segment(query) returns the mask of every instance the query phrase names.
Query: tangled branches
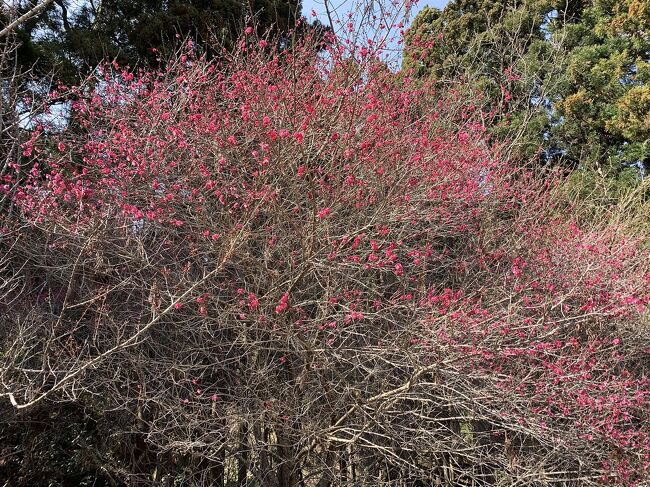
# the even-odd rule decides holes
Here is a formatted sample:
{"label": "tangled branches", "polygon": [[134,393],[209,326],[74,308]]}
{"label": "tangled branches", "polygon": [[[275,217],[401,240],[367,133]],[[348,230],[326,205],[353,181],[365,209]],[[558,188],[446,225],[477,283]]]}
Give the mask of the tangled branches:
{"label": "tangled branches", "polygon": [[76,127],[55,136],[42,127],[20,148],[31,164],[9,164],[11,175],[4,192],[16,209],[2,221],[2,354],[0,372],[6,407],[23,416],[66,405],[80,405],[108,434],[89,460],[111,484],[315,486],[346,485],[548,485],[635,484],[647,478],[650,458],[646,417],[649,399],[647,316],[649,288],[647,249],[612,229],[588,230],[566,217],[551,197],[550,184],[513,168],[486,139],[481,114],[451,88],[446,92],[390,73],[369,56],[355,65],[335,46],[323,60],[306,44],[278,55],[265,43],[243,38],[238,55],[211,63],[184,52],[165,72],[135,73],[108,66],[94,91],[78,91],[72,111]]}

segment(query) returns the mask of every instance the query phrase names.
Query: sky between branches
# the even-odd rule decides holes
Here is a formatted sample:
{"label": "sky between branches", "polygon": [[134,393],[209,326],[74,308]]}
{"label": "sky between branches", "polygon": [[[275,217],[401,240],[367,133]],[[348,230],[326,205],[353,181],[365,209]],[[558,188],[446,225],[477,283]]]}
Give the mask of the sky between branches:
{"label": "sky between branches", "polygon": [[[315,10],[319,18],[322,22],[327,23],[327,19],[325,14],[324,1],[322,0],[303,0],[302,4],[303,8],[303,14],[309,18],[311,10]],[[412,12],[412,17],[426,6],[442,9],[448,4],[450,0],[422,0],[416,4]],[[350,8],[353,3],[351,0],[334,0],[330,3],[336,8],[340,8],[341,12],[342,12]]]}

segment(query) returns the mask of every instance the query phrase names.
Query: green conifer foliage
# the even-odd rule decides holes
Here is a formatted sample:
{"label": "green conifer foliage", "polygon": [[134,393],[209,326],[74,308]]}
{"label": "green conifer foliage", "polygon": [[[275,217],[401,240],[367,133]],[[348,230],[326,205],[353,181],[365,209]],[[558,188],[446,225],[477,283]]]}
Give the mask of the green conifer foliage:
{"label": "green conifer foliage", "polygon": [[404,66],[420,77],[433,77],[441,81],[462,80],[486,93],[486,104],[497,112],[497,121],[492,131],[500,140],[511,140],[514,155],[526,160],[546,160],[560,157],[567,165],[597,168],[615,177],[635,165],[650,168],[650,89],[647,83],[650,76],[650,2],[646,0],[454,0],[443,10],[426,8],[417,15],[407,35]]}
{"label": "green conifer foliage", "polygon": [[[44,75],[54,72],[58,80],[68,84],[77,82],[79,77],[105,59],[116,60],[121,64],[133,66],[156,61],[178,45],[177,39],[192,38],[202,50],[209,52],[217,44],[228,46],[243,28],[246,19],[254,18],[260,35],[269,31],[283,33],[295,26],[301,10],[300,0],[254,0],[250,2],[235,0],[57,0],[40,15],[31,19],[20,27],[18,34],[22,42],[20,61],[25,66],[36,66],[37,72]],[[34,2],[21,0],[18,13],[29,10]]]}

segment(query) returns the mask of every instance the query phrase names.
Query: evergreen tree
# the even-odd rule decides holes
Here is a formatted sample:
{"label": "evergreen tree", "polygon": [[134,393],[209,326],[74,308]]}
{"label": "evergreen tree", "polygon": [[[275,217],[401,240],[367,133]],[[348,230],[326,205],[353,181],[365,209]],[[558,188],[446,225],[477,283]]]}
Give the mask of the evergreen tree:
{"label": "evergreen tree", "polygon": [[426,8],[418,14],[407,34],[404,67],[411,70],[419,77],[432,77],[442,82],[462,80],[473,89],[478,89],[484,93],[486,108],[497,114],[492,130],[495,135],[512,142],[511,151],[520,159],[538,159],[541,154],[539,148],[549,127],[547,90],[549,80],[553,79],[555,60],[558,54],[555,46],[547,41],[551,4],[550,0],[455,0],[444,9]]}
{"label": "evergreen tree", "polygon": [[648,86],[650,46],[650,1],[641,0],[454,0],[443,10],[425,8],[415,19],[407,35],[404,67],[412,69],[416,76],[446,80],[463,79],[486,94],[486,103],[499,114],[493,133],[504,140],[512,140],[517,157],[537,157],[543,161],[560,158],[570,166],[593,167],[617,177],[631,165],[649,164],[650,111],[650,90]]}
{"label": "evergreen tree", "polygon": [[557,33],[565,38],[568,54],[562,67],[565,75],[557,90],[551,139],[571,157],[585,163],[591,163],[615,175],[631,165],[644,165],[645,169],[650,169],[650,66],[650,3],[646,0],[595,0],[583,11],[580,22],[566,25]]}
{"label": "evergreen tree", "polygon": [[[296,24],[301,8],[300,0],[254,0],[247,2],[235,0],[87,0],[79,1],[57,0],[41,14],[24,23],[17,32],[22,44],[19,60],[24,66],[34,66],[37,72],[45,76],[54,71],[58,80],[72,84],[104,59],[116,60],[121,64],[133,66],[145,62],[154,62],[176,47],[178,39],[193,38],[201,50],[209,52],[216,42],[227,46],[243,28],[246,17],[253,17],[260,34],[269,31],[285,33]],[[34,6],[32,0],[23,0],[19,2],[18,15]]]}

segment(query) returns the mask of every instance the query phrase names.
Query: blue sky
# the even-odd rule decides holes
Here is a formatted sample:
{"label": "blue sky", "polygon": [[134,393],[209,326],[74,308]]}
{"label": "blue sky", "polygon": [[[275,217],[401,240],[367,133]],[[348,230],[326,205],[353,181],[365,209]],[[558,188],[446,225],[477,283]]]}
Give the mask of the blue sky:
{"label": "blue sky", "polygon": [[[355,5],[363,4],[363,2],[373,2],[373,8],[377,9],[377,2],[385,2],[389,5],[393,2],[403,3],[406,0],[328,0],[335,24],[339,21],[345,21],[346,15],[349,11],[356,19],[352,21],[357,23],[358,17],[354,15],[360,12],[350,12]],[[402,46],[399,45],[399,37],[397,29],[392,30],[393,36],[382,40],[387,42],[386,48],[381,54],[380,58],[390,69],[399,70],[402,62]],[[311,10],[313,9],[316,13],[318,18],[324,25],[329,25],[324,6],[324,0],[302,0],[302,13],[308,20],[312,20]],[[452,0],[416,0],[417,2],[413,8],[407,21],[406,25],[411,22],[415,15],[426,6],[442,9]],[[362,37],[374,38],[374,31],[372,26],[362,26],[357,24],[355,35],[359,35]],[[393,18],[392,22],[401,20],[398,18]],[[355,39],[355,43],[359,39]]]}
{"label": "blue sky", "polygon": [[[309,18],[310,12],[313,8],[316,11],[321,21],[325,21],[324,10],[324,4],[323,0],[302,0],[303,14]],[[414,9],[412,15],[414,15],[425,6],[435,7],[442,9],[451,0],[420,0]],[[331,4],[337,6],[341,5],[342,10],[346,10],[346,3],[351,5],[355,2],[352,0],[331,0]]]}

